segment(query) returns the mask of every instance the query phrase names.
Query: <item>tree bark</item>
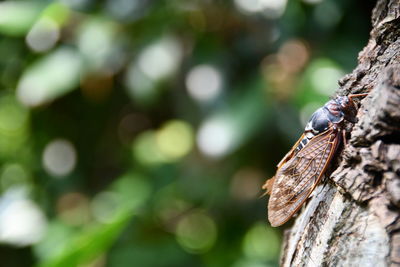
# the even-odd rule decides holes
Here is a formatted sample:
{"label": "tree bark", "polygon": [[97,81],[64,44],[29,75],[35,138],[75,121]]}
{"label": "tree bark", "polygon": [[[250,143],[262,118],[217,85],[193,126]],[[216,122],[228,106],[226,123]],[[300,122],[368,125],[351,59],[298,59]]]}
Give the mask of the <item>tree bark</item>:
{"label": "tree bark", "polygon": [[368,44],[359,55],[358,65],[354,70],[339,81],[338,95],[369,92],[368,96],[360,102],[358,121],[353,127],[350,140],[338,154],[335,170],[327,173],[328,179],[318,187],[307,205],[296,220],[293,227],[285,233],[281,262],[283,266],[400,266],[400,63],[400,0],[378,0],[372,14],[372,29]]}

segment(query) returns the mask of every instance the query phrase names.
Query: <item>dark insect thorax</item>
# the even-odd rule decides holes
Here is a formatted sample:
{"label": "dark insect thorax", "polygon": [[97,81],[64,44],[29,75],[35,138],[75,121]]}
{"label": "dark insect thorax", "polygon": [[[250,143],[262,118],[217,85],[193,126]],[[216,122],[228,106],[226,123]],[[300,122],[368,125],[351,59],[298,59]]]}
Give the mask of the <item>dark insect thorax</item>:
{"label": "dark insect thorax", "polygon": [[343,119],[344,115],[342,110],[339,105],[336,101],[336,99],[327,102],[325,105],[314,112],[308,122],[305,128],[304,135],[303,139],[301,140],[296,148],[296,152],[300,151],[311,139],[327,130],[334,124],[340,123]]}

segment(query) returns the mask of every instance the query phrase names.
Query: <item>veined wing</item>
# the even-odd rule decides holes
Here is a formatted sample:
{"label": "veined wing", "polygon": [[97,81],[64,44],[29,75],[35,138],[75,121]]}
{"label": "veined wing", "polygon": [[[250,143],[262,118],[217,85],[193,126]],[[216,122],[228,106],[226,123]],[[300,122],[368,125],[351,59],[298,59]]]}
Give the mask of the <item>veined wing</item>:
{"label": "veined wing", "polygon": [[277,167],[279,168],[288,161],[295,155],[296,149],[299,145],[302,140],[303,140],[305,136],[304,132],[301,137],[298,140],[293,146],[289,152],[284,156],[282,160],[278,163]]}
{"label": "veined wing", "polygon": [[[293,146],[291,149],[283,158],[278,164],[277,167],[278,169],[288,161],[295,155],[296,149],[300,143],[304,138],[305,134],[303,133],[301,137],[298,140]],[[272,190],[273,183],[275,182],[275,177],[277,176],[275,176],[269,179],[263,184],[262,189],[266,190],[266,191],[262,196],[269,194],[271,194]]]}
{"label": "veined wing", "polygon": [[272,226],[277,226],[281,225],[290,219],[299,209],[321,179],[338,145],[341,136],[338,131],[332,128],[311,139],[308,144],[289,160],[283,163],[278,170],[275,176],[275,180],[272,186],[272,191],[268,205],[268,218]]}

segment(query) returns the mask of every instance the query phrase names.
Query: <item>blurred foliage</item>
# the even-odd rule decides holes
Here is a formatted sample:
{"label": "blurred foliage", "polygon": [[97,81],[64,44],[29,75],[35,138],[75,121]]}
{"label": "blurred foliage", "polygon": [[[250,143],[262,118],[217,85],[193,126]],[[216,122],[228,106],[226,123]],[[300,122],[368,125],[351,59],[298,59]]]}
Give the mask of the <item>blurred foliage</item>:
{"label": "blurred foliage", "polygon": [[0,1],[0,193],[0,266],[115,266],[233,266],[238,267],[277,266],[281,239],[281,229],[271,229],[266,220],[266,198],[260,199],[262,183],[275,172],[275,165],[301,134],[304,123],[312,112],[334,94],[338,79],[355,67],[357,55],[368,39],[372,1],[324,0],[242,0],[222,1],[178,0],[164,1],[142,0],[71,0],[57,1]]}

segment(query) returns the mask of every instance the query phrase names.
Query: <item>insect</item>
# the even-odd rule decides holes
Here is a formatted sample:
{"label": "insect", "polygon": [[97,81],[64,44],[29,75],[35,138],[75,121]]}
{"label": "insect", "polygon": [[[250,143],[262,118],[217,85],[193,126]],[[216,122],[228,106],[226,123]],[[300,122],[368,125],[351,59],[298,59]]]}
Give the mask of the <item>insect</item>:
{"label": "insect", "polygon": [[308,122],[302,135],[292,148],[277,165],[277,171],[274,177],[266,181],[262,188],[266,190],[266,194],[270,194],[268,205],[268,219],[273,227],[280,226],[289,220],[300,208],[320,181],[341,142],[346,143],[346,131],[344,121],[355,123],[357,110],[352,98],[365,96],[368,94],[354,94],[347,96],[340,96],[328,101],[325,105],[314,112]]}

